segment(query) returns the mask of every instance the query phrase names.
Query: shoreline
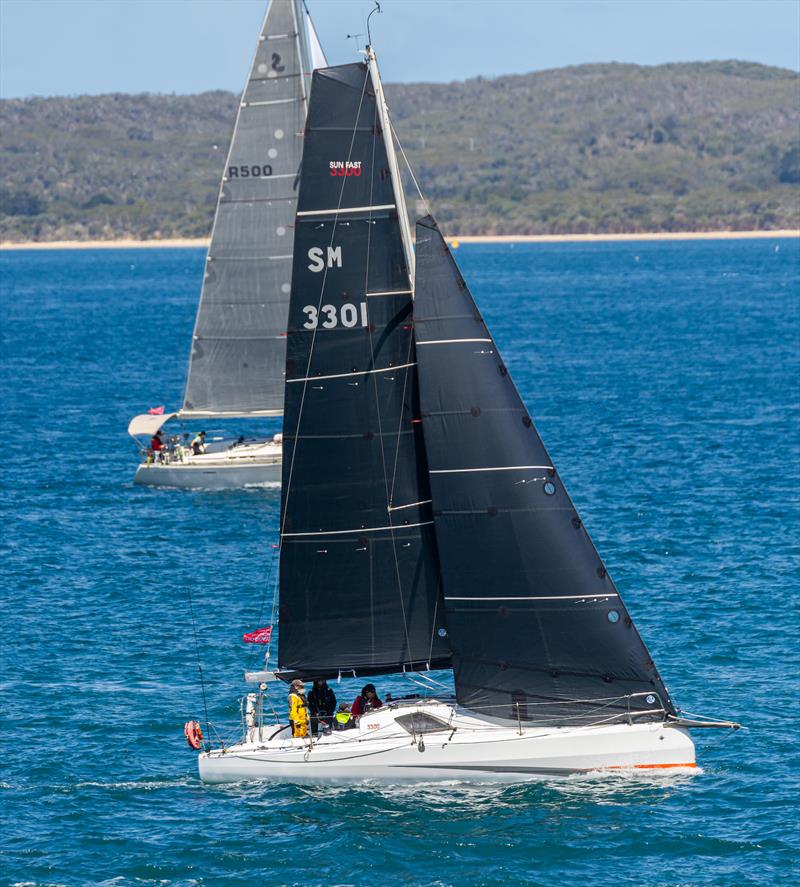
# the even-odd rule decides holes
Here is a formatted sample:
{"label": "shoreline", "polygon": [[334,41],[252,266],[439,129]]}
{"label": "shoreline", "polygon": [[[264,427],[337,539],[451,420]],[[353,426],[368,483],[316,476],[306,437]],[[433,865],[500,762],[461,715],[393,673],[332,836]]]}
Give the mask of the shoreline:
{"label": "shoreline", "polygon": [[[478,235],[448,236],[447,240],[451,243],[455,241],[460,244],[547,243],[571,243],[645,241],[714,240],[760,239],[779,238],[800,238],[800,230],[783,229],[771,231],[653,232],[649,233],[526,235]],[[170,239],[147,240],[119,239],[121,240],[0,242],[0,251],[35,250],[104,249],[177,248],[208,248],[209,238],[172,238]]]}

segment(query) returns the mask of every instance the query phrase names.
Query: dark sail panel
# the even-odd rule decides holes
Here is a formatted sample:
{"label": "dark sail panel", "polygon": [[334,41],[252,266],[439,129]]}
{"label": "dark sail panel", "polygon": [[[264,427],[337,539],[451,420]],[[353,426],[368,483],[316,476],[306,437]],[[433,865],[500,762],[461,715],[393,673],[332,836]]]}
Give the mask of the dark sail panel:
{"label": "dark sail panel", "polygon": [[418,394],[412,326],[412,300],[395,201],[373,87],[366,65],[354,64],[314,72],[301,172],[287,341],[282,510],[279,667],[306,675],[367,674],[447,664],[450,652],[443,637],[441,596],[426,463],[418,412]]}
{"label": "dark sail panel", "polygon": [[524,406],[476,306],[434,221],[429,216],[417,225],[415,325],[425,446],[429,463],[436,530],[458,701],[468,708],[503,718],[543,719],[568,724],[630,709],[639,716],[662,705],[672,711],[667,691],[615,587],[605,569]]}

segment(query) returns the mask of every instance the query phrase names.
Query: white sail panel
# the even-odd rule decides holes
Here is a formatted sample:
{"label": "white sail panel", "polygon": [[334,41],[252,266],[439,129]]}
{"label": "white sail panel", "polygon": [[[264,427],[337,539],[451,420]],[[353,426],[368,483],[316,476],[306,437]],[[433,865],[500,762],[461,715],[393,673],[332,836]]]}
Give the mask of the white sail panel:
{"label": "white sail panel", "polygon": [[305,25],[295,0],[271,0],[240,104],[222,179],[194,333],[182,414],[245,415],[281,411],[283,404],[285,337],[290,289],[294,218],[306,107],[305,82],[301,48],[306,36],[297,30]]}
{"label": "white sail panel", "polygon": [[311,18],[306,9],[305,17],[306,19],[306,27],[310,49],[312,69],[315,69],[328,67],[328,63]]}

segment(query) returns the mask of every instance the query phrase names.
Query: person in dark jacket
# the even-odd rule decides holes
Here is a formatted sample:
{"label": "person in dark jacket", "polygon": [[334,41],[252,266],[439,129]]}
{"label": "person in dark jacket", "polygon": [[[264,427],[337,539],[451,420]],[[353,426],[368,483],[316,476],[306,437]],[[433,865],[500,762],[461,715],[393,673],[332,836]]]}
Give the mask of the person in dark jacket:
{"label": "person in dark jacket", "polygon": [[312,735],[318,735],[321,726],[331,728],[336,707],[336,698],[334,692],[328,687],[326,679],[316,679],[308,696],[308,702],[311,719]]}
{"label": "person in dark jacket", "polygon": [[380,708],[383,704],[377,695],[374,685],[370,683],[364,686],[361,693],[355,700],[351,709],[351,713],[354,717],[358,717],[371,710]]}

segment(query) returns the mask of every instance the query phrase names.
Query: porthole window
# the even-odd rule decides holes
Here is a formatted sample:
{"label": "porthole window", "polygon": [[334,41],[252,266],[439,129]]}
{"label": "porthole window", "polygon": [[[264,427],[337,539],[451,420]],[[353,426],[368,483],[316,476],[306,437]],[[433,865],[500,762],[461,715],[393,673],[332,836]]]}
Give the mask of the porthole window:
{"label": "porthole window", "polygon": [[556,490],[556,486],[550,481],[546,481],[543,487],[544,493],[549,496],[555,495]]}
{"label": "porthole window", "polygon": [[618,611],[614,610],[610,610],[607,615],[607,618],[610,623],[615,624],[619,621],[620,615]]}

